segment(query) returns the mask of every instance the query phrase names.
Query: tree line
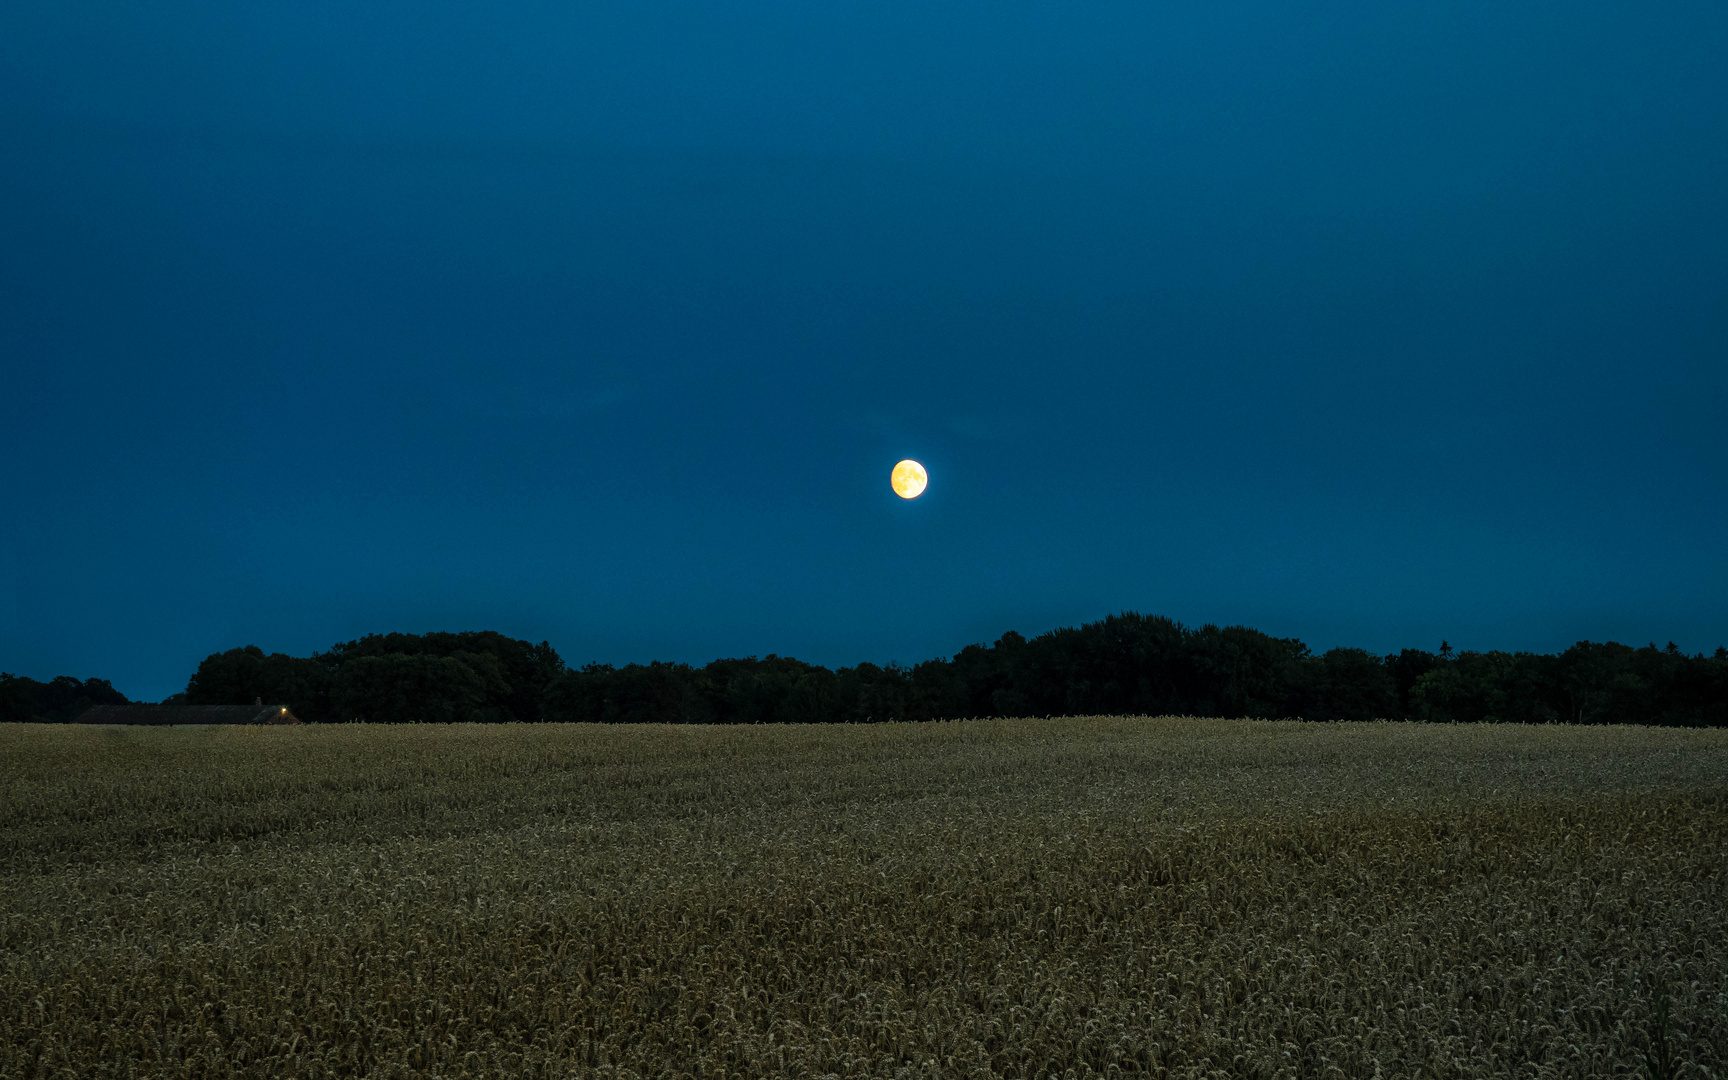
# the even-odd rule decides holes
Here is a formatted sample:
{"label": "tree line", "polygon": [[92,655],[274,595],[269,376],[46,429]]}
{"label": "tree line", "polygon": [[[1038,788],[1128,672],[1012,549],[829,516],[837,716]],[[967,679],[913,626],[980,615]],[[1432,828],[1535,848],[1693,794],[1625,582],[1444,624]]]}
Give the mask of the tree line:
{"label": "tree line", "polygon": [[[1028,639],[1015,632],[913,666],[862,664],[835,670],[777,655],[716,660],[702,667],[668,662],[567,667],[553,648],[488,632],[372,635],[302,658],[248,646],[210,655],[168,704],[285,703],[306,722],[348,722],[857,723],[986,717],[1115,714],[1234,716],[1320,720],[1412,719],[1431,722],[1626,723],[1677,726],[1728,726],[1728,649],[1688,656],[1677,648],[1581,642],[1558,654],[1406,649],[1383,657],[1352,647],[1314,654],[1297,638],[1275,638],[1247,627],[1186,627],[1172,620],[1129,612]],[[0,674],[0,720],[69,721],[90,704],[125,704],[125,698],[102,680],[55,679],[49,684]]]}

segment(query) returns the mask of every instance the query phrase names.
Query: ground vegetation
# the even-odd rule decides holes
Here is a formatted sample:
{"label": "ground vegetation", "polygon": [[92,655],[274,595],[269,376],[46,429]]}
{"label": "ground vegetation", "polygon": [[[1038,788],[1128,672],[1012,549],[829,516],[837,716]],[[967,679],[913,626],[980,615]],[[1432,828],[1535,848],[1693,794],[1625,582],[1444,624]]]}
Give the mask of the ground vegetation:
{"label": "ground vegetation", "polygon": [[1357,724],[1095,717],[881,725],[359,725],[186,729],[11,725],[0,745],[0,1076],[10,1077],[1198,1077],[1716,1077],[1728,1072],[1728,732],[1626,726]]}

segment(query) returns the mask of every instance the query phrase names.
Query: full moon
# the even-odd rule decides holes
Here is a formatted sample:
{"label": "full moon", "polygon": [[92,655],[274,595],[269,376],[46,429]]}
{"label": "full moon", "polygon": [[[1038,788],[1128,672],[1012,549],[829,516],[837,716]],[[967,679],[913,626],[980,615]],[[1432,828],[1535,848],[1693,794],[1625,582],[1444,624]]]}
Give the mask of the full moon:
{"label": "full moon", "polygon": [[916,498],[925,491],[928,480],[927,473],[924,467],[916,461],[908,459],[895,464],[891,474],[891,486],[897,495],[908,500]]}

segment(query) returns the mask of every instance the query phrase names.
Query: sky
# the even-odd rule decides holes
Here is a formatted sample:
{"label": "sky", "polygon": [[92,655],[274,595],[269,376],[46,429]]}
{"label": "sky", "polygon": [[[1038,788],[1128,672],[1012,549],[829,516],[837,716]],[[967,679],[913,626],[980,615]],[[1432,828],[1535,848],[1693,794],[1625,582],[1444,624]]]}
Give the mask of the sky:
{"label": "sky", "polygon": [[[1218,2],[1214,0],[450,3],[10,0],[0,23],[0,668],[34,678],[102,676],[136,700],[175,693],[205,655],[245,644],[300,656],[370,632],[487,629],[552,644],[571,665],[780,654],[828,665],[920,661],[1016,630],[1029,635],[1130,610],[1390,653],[1404,647],[1558,651],[1583,638],[1711,651],[1728,640],[1728,6],[1713,2]],[[908,456],[929,469],[927,494],[902,502],[887,477]]]}

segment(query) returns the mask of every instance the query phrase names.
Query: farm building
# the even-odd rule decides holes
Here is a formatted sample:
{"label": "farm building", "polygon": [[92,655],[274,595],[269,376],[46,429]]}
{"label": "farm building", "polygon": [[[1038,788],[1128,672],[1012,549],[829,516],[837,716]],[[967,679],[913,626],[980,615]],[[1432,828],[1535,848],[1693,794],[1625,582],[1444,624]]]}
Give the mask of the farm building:
{"label": "farm building", "polygon": [[92,707],[79,716],[77,722],[84,724],[149,725],[208,725],[212,724],[255,725],[302,724],[286,705],[264,705],[260,703],[248,706],[187,706],[113,705]]}

